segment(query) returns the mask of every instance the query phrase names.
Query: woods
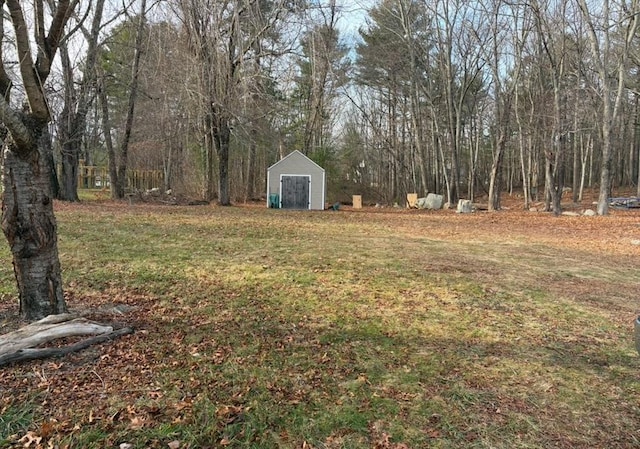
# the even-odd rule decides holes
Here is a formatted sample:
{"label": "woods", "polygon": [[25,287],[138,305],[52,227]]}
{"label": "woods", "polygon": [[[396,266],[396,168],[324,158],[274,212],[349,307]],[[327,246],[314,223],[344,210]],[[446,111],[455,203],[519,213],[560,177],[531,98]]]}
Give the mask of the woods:
{"label": "woods", "polygon": [[[112,197],[123,198],[127,168],[164,171],[164,188],[224,204],[263,197],[265,168],[296,148],[329,170],[329,199],[346,202],[354,193],[388,204],[402,200],[409,192],[443,194],[451,205],[461,198],[486,202],[490,210],[499,210],[501,193],[521,193],[524,209],[534,200],[545,202],[547,210],[560,213],[562,192],[571,187],[574,201],[588,188],[600,188],[598,213],[605,216],[612,188],[638,188],[640,162],[637,127],[637,1],[609,1],[597,6],[578,0],[518,3],[495,0],[482,4],[428,0],[384,0],[369,3],[363,19],[355,19],[354,11],[334,0],[320,4],[294,0],[254,1],[176,0],[162,3],[133,1],[117,7],[99,2],[71,14],[52,79],[42,87],[51,110],[53,153],[61,199],[77,201],[77,167],[80,159],[87,165],[109,167]],[[11,71],[6,71],[6,82],[16,84]]]}
{"label": "woods", "polygon": [[234,202],[263,199],[266,168],[297,148],[327,170],[328,202],[349,201],[353,193],[378,203],[403,203],[407,193],[440,193],[452,205],[462,198],[486,203],[489,210],[499,210],[504,193],[518,195],[525,210],[534,201],[543,201],[546,210],[560,215],[563,199],[579,200],[586,188],[599,189],[597,213],[606,216],[613,191],[640,191],[640,149],[638,131],[638,1],[610,0],[596,5],[580,0],[475,3],[433,0],[384,0],[368,3],[363,14],[336,0],[318,3],[299,0],[212,0],[131,1],[116,5],[98,1],[82,6],[77,1],[35,2],[36,8],[23,10],[19,2],[5,0],[1,32],[3,43],[0,88],[4,94],[0,107],[4,136],[3,230],[11,246],[26,318],[34,319],[65,310],[57,259],[52,199],[78,201],[78,170],[81,165],[108,168],[109,177],[101,182],[115,200],[134,192],[127,170],[153,170],[163,173],[163,190],[228,206]]}

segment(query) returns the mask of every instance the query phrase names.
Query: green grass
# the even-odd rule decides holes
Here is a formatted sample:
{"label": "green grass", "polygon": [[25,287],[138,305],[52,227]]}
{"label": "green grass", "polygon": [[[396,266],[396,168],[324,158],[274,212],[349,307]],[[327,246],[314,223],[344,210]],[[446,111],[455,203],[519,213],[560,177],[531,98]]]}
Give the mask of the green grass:
{"label": "green grass", "polygon": [[[137,448],[161,447],[178,440],[182,447],[281,448],[361,448],[380,447],[441,448],[640,447],[639,363],[630,338],[637,280],[629,275],[634,259],[618,259],[574,246],[555,251],[527,236],[526,229],[507,242],[479,232],[473,239],[447,238],[435,232],[460,223],[455,215],[429,220],[422,215],[288,212],[258,208],[156,207],[88,202],[58,211],[60,253],[70,308],[76,310],[123,302],[138,308],[128,316],[111,317],[118,322],[135,321],[137,333],[63,360],[61,368],[40,362],[9,368],[7,380],[23,379],[17,391],[1,391],[6,406],[0,422],[0,447],[12,445],[7,436],[39,431],[46,419],[56,424],[47,439],[62,446],[85,448],[115,447],[126,442]],[[0,270],[2,303],[7,308],[16,301],[8,253],[3,248],[4,270]],[[598,285],[593,294],[577,295],[571,286],[577,276]],[[59,398],[69,398],[64,409],[57,407]],[[33,373],[41,369],[46,375],[46,383]],[[616,298],[616,308],[599,297]]]}
{"label": "green grass", "polygon": [[6,407],[0,411],[0,447],[3,447],[9,444],[11,438],[27,431],[33,422],[34,416],[34,408],[32,403],[23,403]]}

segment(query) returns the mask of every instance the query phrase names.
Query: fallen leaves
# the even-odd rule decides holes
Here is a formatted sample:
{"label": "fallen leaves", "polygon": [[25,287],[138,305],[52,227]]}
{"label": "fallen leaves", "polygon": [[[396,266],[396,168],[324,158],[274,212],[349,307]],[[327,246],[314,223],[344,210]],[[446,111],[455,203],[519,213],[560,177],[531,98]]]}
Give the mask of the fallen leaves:
{"label": "fallen leaves", "polygon": [[44,438],[37,434],[35,432],[29,431],[18,441],[26,448],[30,448],[33,444],[35,447],[39,446],[43,439]]}

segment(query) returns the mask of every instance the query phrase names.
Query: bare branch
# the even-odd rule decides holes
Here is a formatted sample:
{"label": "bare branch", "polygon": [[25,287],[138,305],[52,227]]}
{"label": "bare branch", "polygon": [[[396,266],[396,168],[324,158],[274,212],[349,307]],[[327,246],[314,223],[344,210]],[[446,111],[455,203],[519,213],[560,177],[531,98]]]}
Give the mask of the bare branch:
{"label": "bare branch", "polygon": [[[4,54],[2,45],[0,45],[0,94],[8,103],[10,98],[10,91],[12,86],[12,82],[7,73],[4,66]],[[0,16],[0,42],[4,42],[4,21]],[[4,9],[5,0],[0,0],[0,13]]]}
{"label": "bare branch", "polygon": [[52,22],[47,36],[45,42],[44,54],[39,54],[37,64],[37,68],[40,78],[42,84],[48,76],[50,71],[52,62],[61,40],[64,34],[64,28],[73,10],[78,4],[79,0],[60,0],[57,9],[54,13]]}
{"label": "bare branch", "polygon": [[[59,43],[60,46],[65,42],[79,30],[83,28],[84,23],[89,15],[91,8],[87,7],[84,13],[80,19],[79,19],[77,24],[62,37]],[[53,0],[48,0],[51,6],[52,11],[54,9],[53,4]],[[73,11],[76,7],[72,7],[71,10]]]}
{"label": "bare branch", "polygon": [[49,119],[49,113],[41,86],[35,72],[27,26],[19,0],[7,0],[7,3],[16,37],[16,45],[19,61],[19,68],[31,111],[38,118]]}

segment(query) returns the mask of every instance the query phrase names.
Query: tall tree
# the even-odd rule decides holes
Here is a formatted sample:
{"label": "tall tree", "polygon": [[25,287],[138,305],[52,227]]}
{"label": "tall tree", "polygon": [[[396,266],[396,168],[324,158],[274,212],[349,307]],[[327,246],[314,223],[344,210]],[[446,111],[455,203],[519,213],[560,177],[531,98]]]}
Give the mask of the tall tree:
{"label": "tall tree", "polygon": [[[22,107],[12,106],[10,95],[13,85],[5,65],[11,59],[0,53],[2,64],[0,71],[0,120],[7,133],[4,142],[2,229],[9,243],[13,259],[13,265],[19,293],[21,316],[28,320],[38,319],[49,314],[62,313],[66,308],[63,292],[57,241],[57,226],[53,209],[53,201],[51,185],[52,153],[48,124],[51,118],[43,83],[47,80],[64,31],[64,27],[79,0],[60,0],[50,11],[50,18],[45,12],[45,0],[35,0],[32,8],[24,8],[19,0],[0,0],[0,7],[7,7],[15,38],[15,47],[26,104]],[[3,14],[0,40],[4,42],[5,36],[4,24],[6,19]]]}
{"label": "tall tree", "polygon": [[125,119],[124,130],[120,140],[118,149],[114,154],[115,157],[109,159],[109,172],[111,181],[110,185],[111,189],[112,198],[116,199],[120,199],[124,198],[126,185],[126,174],[128,159],[129,146],[135,114],[135,109],[139,91],[140,65],[143,48],[143,41],[146,24],[146,17],[147,11],[146,0],[141,0],[135,35],[133,61],[131,68],[131,81],[129,85],[127,105]]}
{"label": "tall tree", "polygon": [[[613,132],[614,124],[619,114],[627,76],[627,63],[631,44],[636,34],[640,12],[640,2],[636,0],[627,1],[623,0],[616,4],[610,0],[605,0],[596,7],[588,5],[585,0],[578,0],[579,7],[587,27],[587,33],[591,46],[594,67],[598,77],[597,89],[602,102],[602,119],[601,123],[602,143],[602,157],[600,171],[600,183],[597,210],[598,215],[606,215],[608,211],[612,176]],[[618,33],[623,41],[618,46],[615,41],[614,33]]]}
{"label": "tall tree", "polygon": [[303,56],[299,62],[301,71],[297,87],[301,109],[302,133],[302,152],[311,156],[316,151],[322,151],[328,147],[333,125],[331,118],[335,118],[337,114],[333,108],[338,89],[346,83],[346,76],[348,65],[346,59],[347,49],[340,41],[338,26],[339,15],[335,0],[331,0],[326,8],[319,9],[322,22],[313,26],[302,39],[302,46]]}
{"label": "tall tree", "polygon": [[[500,0],[494,0],[488,15],[491,19],[490,26],[492,36],[487,51],[487,59],[491,68],[494,97],[494,125],[495,141],[493,159],[489,179],[489,193],[488,210],[493,211],[500,209],[501,181],[503,166],[503,161],[510,134],[510,121],[512,113],[512,100],[517,94],[516,90],[519,82],[523,47],[526,41],[528,32],[528,24],[525,18],[520,15],[525,11],[516,4],[509,4]],[[507,57],[505,53],[510,50],[513,56]],[[514,65],[509,65],[505,60],[512,60]],[[506,66],[510,69],[510,73],[504,73]],[[513,40],[508,43],[509,33]]]}
{"label": "tall tree", "polygon": [[97,0],[94,5],[93,18],[90,30],[86,31],[87,52],[84,62],[82,79],[78,82],[76,79],[69,55],[68,43],[63,42],[60,49],[63,71],[64,93],[64,106],[58,122],[58,139],[60,143],[61,160],[60,187],[59,198],[68,201],[78,201],[78,167],[81,151],[82,142],[86,128],[87,116],[95,96],[97,76],[96,66],[99,49],[98,41],[100,32],[103,25],[102,20],[105,0]]}
{"label": "tall tree", "polygon": [[478,89],[478,85],[482,85],[486,61],[482,58],[484,41],[490,37],[490,30],[484,33],[481,29],[484,23],[491,20],[484,17],[483,12],[472,3],[461,0],[436,0],[431,8],[435,23],[437,58],[442,83],[445,114],[444,127],[448,133],[444,137],[449,150],[447,165],[450,176],[447,191],[448,203],[455,204],[461,196],[460,186],[461,154],[465,124],[465,115],[469,100]]}
{"label": "tall tree", "polygon": [[[567,32],[567,25],[569,9],[569,2],[565,0],[557,3],[546,0],[534,0],[532,4],[538,43],[540,52],[547,64],[541,65],[540,70],[549,69],[546,73],[550,79],[552,88],[553,120],[552,129],[545,150],[545,208],[558,216],[561,212],[561,200],[564,183],[565,173],[566,129],[565,111],[567,106],[565,92],[568,47],[569,43],[569,36]],[[541,76],[539,81],[544,82],[545,78]]]}
{"label": "tall tree", "polygon": [[370,23],[359,31],[363,42],[357,46],[357,83],[366,88],[369,100],[360,101],[359,107],[369,126],[372,136],[369,145],[373,147],[369,159],[364,165],[374,172],[372,181],[383,189],[387,201],[401,200],[408,191],[416,191],[418,187],[416,172],[420,172],[421,191],[427,191],[427,178],[425,168],[426,160],[423,128],[428,128],[423,111],[425,103],[430,103],[434,96],[431,88],[434,74],[430,65],[431,47],[430,19],[421,3],[415,0],[385,0],[370,10]]}

